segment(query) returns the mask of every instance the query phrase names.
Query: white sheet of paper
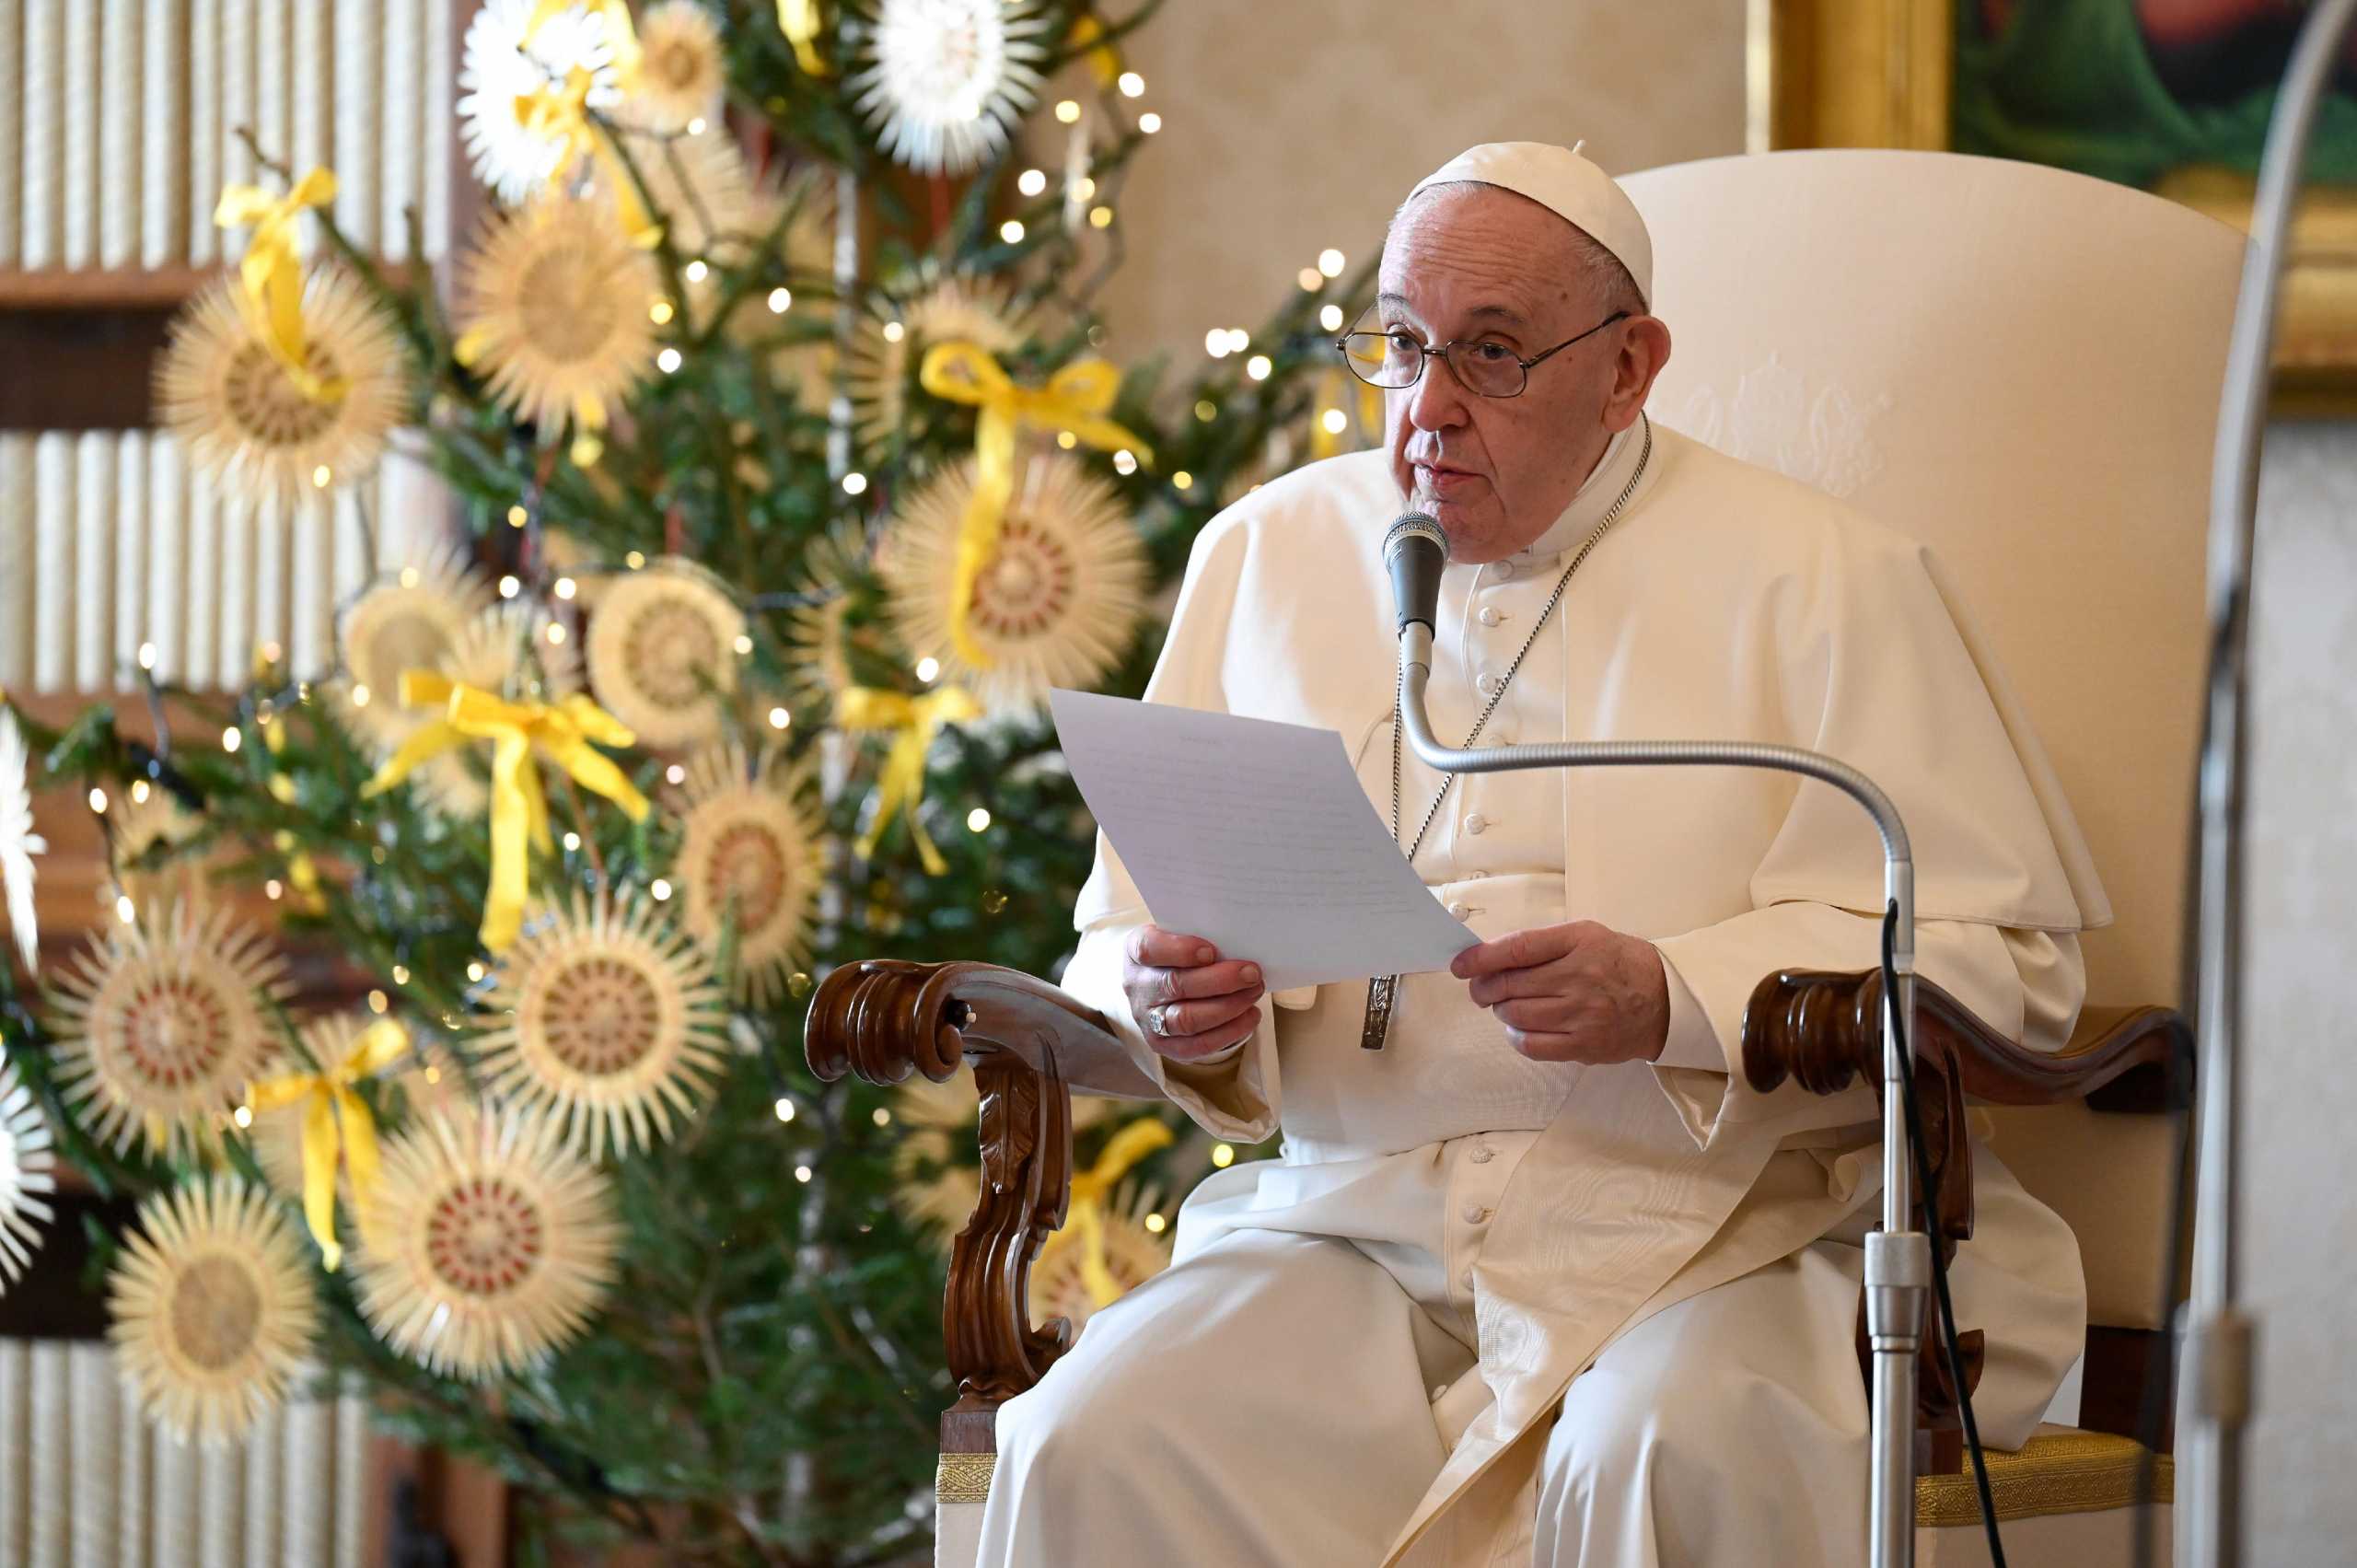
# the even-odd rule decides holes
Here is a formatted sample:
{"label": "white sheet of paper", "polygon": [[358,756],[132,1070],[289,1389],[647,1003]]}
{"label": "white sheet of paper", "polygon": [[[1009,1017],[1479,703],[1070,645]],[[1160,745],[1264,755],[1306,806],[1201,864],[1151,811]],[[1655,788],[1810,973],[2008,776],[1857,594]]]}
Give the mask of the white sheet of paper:
{"label": "white sheet of paper", "polygon": [[1272,990],[1441,969],[1478,938],[1446,912],[1407,863],[1354,775],[1341,737],[1334,731],[1056,689],[1050,701],[1064,754],[1087,804],[1120,856],[1158,925],[1210,940],[1226,957],[1256,960]]}

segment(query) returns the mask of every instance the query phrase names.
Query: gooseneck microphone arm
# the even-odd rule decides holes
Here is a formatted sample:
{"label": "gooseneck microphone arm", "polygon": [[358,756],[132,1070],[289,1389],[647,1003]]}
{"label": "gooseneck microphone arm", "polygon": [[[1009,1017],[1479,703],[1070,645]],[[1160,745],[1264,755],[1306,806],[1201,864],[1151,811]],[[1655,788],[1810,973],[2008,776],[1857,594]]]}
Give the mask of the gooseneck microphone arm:
{"label": "gooseneck microphone arm", "polygon": [[1446,537],[1430,516],[1411,511],[1392,527],[1383,546],[1397,598],[1401,730],[1416,756],[1436,771],[1450,773],[1602,766],[1709,766],[1774,770],[1819,780],[1850,796],[1873,819],[1884,847],[1887,902],[1896,912],[1892,958],[1895,994],[1885,996],[1883,1081],[1883,1225],[1866,1237],[1864,1266],[1868,1330],[1873,1351],[1871,1562],[1875,1568],[1908,1568],[1913,1562],[1915,1506],[1913,1434],[1917,1397],[1917,1360],[1933,1273],[1929,1237],[1911,1227],[1913,1202],[1905,1108],[1914,1016],[1914,895],[1911,854],[1904,823],[1888,796],[1859,770],[1826,754],[1785,746],[1701,741],[1550,743],[1460,749],[1444,745],[1432,734],[1426,711],[1439,583],[1446,554]]}

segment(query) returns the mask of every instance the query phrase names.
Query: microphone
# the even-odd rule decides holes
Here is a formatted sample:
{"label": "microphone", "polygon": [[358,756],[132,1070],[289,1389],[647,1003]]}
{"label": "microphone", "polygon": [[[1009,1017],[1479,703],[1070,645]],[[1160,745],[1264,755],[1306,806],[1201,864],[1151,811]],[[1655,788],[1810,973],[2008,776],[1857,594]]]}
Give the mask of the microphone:
{"label": "microphone", "polygon": [[1442,571],[1449,554],[1446,536],[1435,519],[1426,513],[1410,510],[1396,521],[1385,537],[1381,552],[1391,579],[1397,612],[1395,634],[1404,633],[1411,623],[1421,622],[1429,632],[1436,633],[1436,607]]}

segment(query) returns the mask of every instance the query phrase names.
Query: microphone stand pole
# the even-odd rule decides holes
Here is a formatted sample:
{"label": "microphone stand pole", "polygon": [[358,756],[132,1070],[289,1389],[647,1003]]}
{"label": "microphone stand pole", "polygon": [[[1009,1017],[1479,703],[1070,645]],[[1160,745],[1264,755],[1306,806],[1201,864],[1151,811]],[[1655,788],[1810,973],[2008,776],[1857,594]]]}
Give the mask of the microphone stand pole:
{"label": "microphone stand pole", "polygon": [[1425,708],[1434,631],[1424,621],[1411,620],[1399,631],[1401,724],[1412,749],[1427,765],[1446,772],[1480,772],[1556,767],[1684,765],[1771,769],[1812,777],[1844,792],[1872,816],[1885,847],[1887,901],[1898,909],[1892,957],[1896,995],[1885,996],[1883,1084],[1883,1225],[1865,1238],[1864,1280],[1873,1368],[1872,1395],[1870,1559],[1873,1568],[1912,1568],[1914,1542],[1914,1420],[1917,1402],[1917,1362],[1932,1277],[1929,1237],[1911,1227],[1913,1203],[1901,1083],[1912,1065],[1901,1047],[1898,1026],[1913,1040],[1914,895],[1912,862],[1904,825],[1889,797],[1865,775],[1833,758],[1796,748],[1741,743],[1682,742],[1556,743],[1465,749],[1445,747],[1431,732]]}
{"label": "microphone stand pole", "polygon": [[2316,114],[2357,6],[2357,0],[2323,0],[2310,11],[2274,106],[2262,159],[2216,437],[2209,540],[2209,621],[2212,645],[2200,784],[2200,841],[2194,976],[2200,1062],[2196,1086],[2197,1165],[2193,1264],[2185,1326],[2183,1377],[2190,1428],[2182,1459],[2177,1562],[2187,1568],[2226,1568],[2240,1561],[2241,1438],[2251,1411],[2252,1320],[2235,1305],[2239,1260],[2235,1245],[2236,1116],[2247,737],[2244,726],[2258,454],[2267,406],[2276,311],[2294,200],[2306,164]]}

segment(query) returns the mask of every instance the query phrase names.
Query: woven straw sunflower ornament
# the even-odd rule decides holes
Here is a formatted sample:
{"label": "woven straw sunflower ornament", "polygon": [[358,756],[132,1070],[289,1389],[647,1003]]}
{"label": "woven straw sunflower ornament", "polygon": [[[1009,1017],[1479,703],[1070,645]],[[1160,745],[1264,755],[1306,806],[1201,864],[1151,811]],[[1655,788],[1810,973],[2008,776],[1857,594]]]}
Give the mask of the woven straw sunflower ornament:
{"label": "woven straw sunflower ornament", "polygon": [[872,21],[861,35],[863,66],[845,82],[888,155],[922,173],[955,175],[971,171],[1006,146],[1011,122],[1035,100],[1047,52],[1044,17],[1007,0],[878,0]]}
{"label": "woven straw sunflower ornament", "polygon": [[727,592],[709,574],[680,557],[663,557],[640,570],[607,579],[584,640],[590,686],[598,703],[634,733],[640,745],[656,749],[684,748],[716,738],[723,726],[721,703],[737,689],[737,640],[746,631],[744,616]]}
{"label": "woven straw sunflower ornament", "polygon": [[938,284],[885,317],[863,320],[851,350],[848,380],[859,435],[868,445],[886,446],[899,436],[910,405],[909,394],[926,347],[938,343],[970,342],[996,355],[1010,354],[1027,340],[1023,316],[1010,305],[1004,285],[992,281],[953,278]]}
{"label": "woven straw sunflower ornament", "polygon": [[[1044,1249],[1030,1274],[1029,1297],[1032,1322],[1045,1322],[1057,1316],[1067,1318],[1076,1333],[1095,1312],[1163,1271],[1170,1262],[1171,1244],[1167,1231],[1150,1226],[1149,1216],[1162,1216],[1162,1195],[1157,1188],[1124,1183],[1103,1206],[1094,1238],[1059,1235],[1060,1244]],[[1100,1256],[1105,1274],[1093,1280],[1090,1276]]]}
{"label": "woven straw sunflower ornament", "polygon": [[438,669],[494,600],[488,584],[467,568],[455,549],[438,548],[374,581],[341,614],[338,627],[344,676],[329,683],[325,691],[343,725],[387,757],[433,715],[404,710],[399,700],[401,675],[411,669]]}
{"label": "woven straw sunflower ornament", "polygon": [[354,1274],[361,1312],[380,1340],[433,1371],[475,1383],[535,1366],[580,1334],[612,1283],[619,1237],[610,1189],[597,1168],[568,1150],[555,1123],[517,1112],[461,1110],[436,1117],[391,1141],[384,1152],[380,1178],[364,1204]]}
{"label": "woven straw sunflower ornament", "polygon": [[727,70],[719,30],[708,9],[691,0],[665,0],[645,9],[638,20],[639,65],[628,90],[627,110],[633,119],[652,130],[664,133],[685,131],[696,120],[716,118]]}
{"label": "woven straw sunflower ornament", "polygon": [[123,1152],[141,1135],[155,1153],[181,1156],[210,1143],[270,1055],[272,1012],[293,993],[283,961],[265,935],[243,926],[225,909],[205,910],[184,902],[147,910],[63,964],[52,987],[52,1032],[58,1038],[61,1089],[80,1107],[93,1135]]}
{"label": "woven straw sunflower ornament", "polygon": [[316,1333],[318,1312],[302,1240],[278,1202],[261,1190],[220,1176],[154,1195],[139,1210],[138,1228],[109,1278],[110,1336],[123,1380],[135,1390],[150,1418],[180,1441],[216,1446],[240,1440],[257,1417],[279,1406]]}
{"label": "woven straw sunflower ornament", "polygon": [[518,104],[563,83],[575,67],[590,73],[586,108],[609,111],[621,102],[620,78],[602,15],[577,8],[564,8],[535,22],[540,0],[485,0],[464,33],[456,110],[475,176],[507,205],[519,204],[544,190],[573,151],[566,138],[530,118]]}
{"label": "woven straw sunflower ornament", "polygon": [[676,863],[683,894],[681,923],[708,953],[719,954],[725,934],[734,946],[734,992],[759,1007],[778,998],[795,960],[818,884],[820,828],[807,804],[807,780],[785,766],[773,747],[754,758],[734,745],[702,751],[688,762],[681,792],[681,842]]}
{"label": "woven straw sunflower ornament", "polygon": [[46,1196],[55,1191],[55,1161],[50,1131],[31,1090],[20,1080],[13,1063],[0,1059],[0,1285],[20,1279],[41,1236],[34,1222],[48,1223],[55,1217]]}
{"label": "woven straw sunflower ornament", "polygon": [[646,904],[632,897],[617,902],[602,891],[526,923],[522,935],[493,969],[483,1002],[505,1018],[480,1041],[479,1072],[492,1095],[560,1125],[571,1148],[596,1161],[607,1154],[645,1150],[673,1135],[676,1121],[693,1117],[707,1098],[726,1054],[725,999],[703,956]]}
{"label": "woven straw sunflower ornament", "polygon": [[103,911],[111,915],[120,898],[130,898],[134,912],[160,902],[192,901],[203,896],[206,854],[177,853],[202,831],[204,820],[168,791],[151,786],[124,793],[107,814],[109,877],[99,895]]}
{"label": "woven straw sunflower ornament", "polygon": [[393,428],[409,415],[414,397],[406,359],[392,322],[351,276],[334,267],[318,267],[303,282],[301,310],[306,362],[318,384],[307,389],[283,365],[250,319],[236,279],[226,277],[202,291],[174,321],[168,344],[157,364],[156,393],[158,422],[227,495],[252,505],[272,497],[289,501],[373,470]]}
{"label": "woven straw sunflower ornament", "polygon": [[518,418],[552,436],[570,420],[582,432],[599,431],[655,364],[656,340],[650,311],[662,295],[654,260],[628,238],[610,203],[601,198],[550,194],[493,222],[462,268],[456,355],[486,377],[491,392]]}
{"label": "woven straw sunflower ornament", "polygon": [[953,630],[959,543],[975,472],[972,461],[961,461],[919,493],[896,520],[879,559],[897,629],[911,650],[940,658],[944,682],[965,687],[992,709],[1002,711],[1042,702],[1050,687],[1087,688],[1119,664],[1143,609],[1147,568],[1142,542],[1115,491],[1069,456],[1036,458],[1017,484],[996,543],[976,581],[967,629],[991,664],[976,669],[958,655]]}
{"label": "woven straw sunflower ornament", "polygon": [[[518,600],[496,604],[478,614],[428,668],[463,685],[514,700],[555,703],[584,689],[580,649],[569,628],[540,605]],[[481,817],[490,803],[481,749],[460,748],[443,753],[420,765],[414,776],[445,814],[464,819]],[[438,715],[436,710],[408,709],[403,715],[418,724]]]}

